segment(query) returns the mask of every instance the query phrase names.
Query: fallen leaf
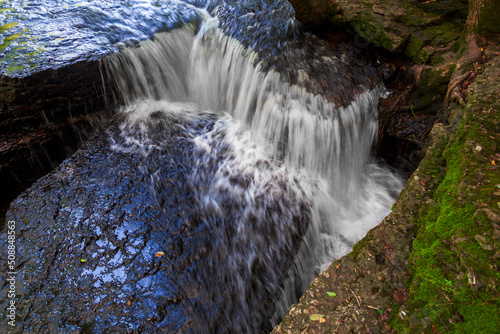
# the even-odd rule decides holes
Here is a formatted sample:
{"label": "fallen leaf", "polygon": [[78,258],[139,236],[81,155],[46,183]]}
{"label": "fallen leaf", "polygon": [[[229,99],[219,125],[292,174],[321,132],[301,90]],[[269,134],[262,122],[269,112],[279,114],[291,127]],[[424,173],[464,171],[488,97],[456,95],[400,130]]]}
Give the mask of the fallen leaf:
{"label": "fallen leaf", "polygon": [[495,161],[493,160],[490,162],[494,165],[496,165]]}
{"label": "fallen leaf", "polygon": [[157,252],[155,253],[156,257],[160,257],[164,255],[165,255],[165,253],[161,251],[159,252]]}
{"label": "fallen leaf", "polygon": [[320,314],[313,314],[310,316],[310,320],[317,321],[324,317],[324,315]]}
{"label": "fallen leaf", "polygon": [[327,294],[331,297],[335,297],[337,294],[335,292],[331,292],[327,291]]}
{"label": "fallen leaf", "polygon": [[431,324],[432,330],[433,330],[435,334],[441,334],[441,333],[434,324]]}
{"label": "fallen leaf", "polygon": [[406,288],[399,288],[394,291],[393,296],[397,302],[403,303],[407,301],[408,299],[408,289]]}

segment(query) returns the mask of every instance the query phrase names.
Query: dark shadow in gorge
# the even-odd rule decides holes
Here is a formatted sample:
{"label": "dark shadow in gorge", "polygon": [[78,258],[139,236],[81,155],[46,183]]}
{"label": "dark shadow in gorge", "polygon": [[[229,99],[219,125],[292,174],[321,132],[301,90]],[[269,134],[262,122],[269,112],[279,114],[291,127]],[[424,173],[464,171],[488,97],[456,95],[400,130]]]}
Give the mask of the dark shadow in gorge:
{"label": "dark shadow in gorge", "polygon": [[46,70],[24,78],[12,78],[0,75],[0,190],[0,220],[3,225],[4,215],[11,201],[38,179],[51,171],[65,159],[72,155],[95,131],[101,129],[110,115],[115,102],[112,89],[99,61],[87,62],[83,61],[55,70]]}

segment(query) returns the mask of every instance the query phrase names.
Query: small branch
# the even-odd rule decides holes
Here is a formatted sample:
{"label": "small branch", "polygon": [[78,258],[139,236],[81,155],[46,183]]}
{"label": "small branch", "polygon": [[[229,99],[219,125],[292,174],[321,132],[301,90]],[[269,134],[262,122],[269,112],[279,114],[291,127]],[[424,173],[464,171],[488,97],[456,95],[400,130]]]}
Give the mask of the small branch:
{"label": "small branch", "polygon": [[359,308],[361,308],[361,304],[358,298],[358,296],[356,296],[356,295],[353,291],[352,289],[351,291],[355,298]]}

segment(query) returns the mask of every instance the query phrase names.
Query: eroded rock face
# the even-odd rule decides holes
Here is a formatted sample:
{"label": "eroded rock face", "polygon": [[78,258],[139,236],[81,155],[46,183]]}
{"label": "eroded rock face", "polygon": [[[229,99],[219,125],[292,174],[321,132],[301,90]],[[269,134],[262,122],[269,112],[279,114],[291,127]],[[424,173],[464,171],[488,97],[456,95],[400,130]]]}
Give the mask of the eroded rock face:
{"label": "eroded rock face", "polygon": [[[245,202],[228,195],[205,202],[204,197],[194,196],[214,180],[204,178],[219,169],[219,164],[232,154],[230,146],[221,148],[225,153],[208,158],[203,155],[197,163],[196,156],[205,154],[203,150],[195,150],[193,137],[212,130],[216,117],[208,116],[197,123],[180,120],[159,110],[144,122],[130,125],[121,119],[113,121],[106,131],[95,136],[53,172],[38,181],[12,203],[6,219],[16,221],[17,266],[17,331],[92,331],[96,333],[133,331],[146,332],[203,332],[207,331],[252,332],[272,329],[271,316],[276,310],[276,300],[280,298],[281,284],[287,274],[307,227],[309,211],[305,203],[295,197],[283,181],[265,185],[266,193],[251,200],[263,213],[272,212],[268,220],[259,218],[258,212],[248,215]],[[240,192],[254,182],[247,173],[231,177],[231,187]],[[139,132],[130,138],[125,134],[129,126]],[[4,311],[9,301],[3,298],[0,302]],[[5,250],[7,237],[3,232],[2,239]],[[3,261],[1,270],[8,271]],[[143,134],[144,126],[150,129]]]}
{"label": "eroded rock face", "polygon": [[340,44],[333,47],[324,40],[310,33],[304,31],[302,25],[294,18],[294,11],[289,2],[284,0],[269,2],[257,2],[226,1],[215,11],[220,22],[219,27],[225,34],[238,40],[246,47],[256,52],[256,56],[263,71],[273,70],[280,73],[282,80],[305,89],[311,94],[320,95],[339,106],[347,106],[362,92],[373,88],[378,85],[380,81],[373,66],[360,57],[356,57],[356,53],[350,45]]}
{"label": "eroded rock face", "polygon": [[[441,2],[399,1],[306,1],[290,0],[296,11],[297,19],[314,28],[314,21],[309,18],[316,17],[315,22],[327,22],[336,17],[334,27],[338,25],[339,20],[352,26],[359,35],[375,45],[391,52],[403,52],[417,63],[424,63],[430,60],[438,48],[442,48],[459,38],[467,15],[467,3],[457,0]],[[332,27],[328,24],[325,28]]]}
{"label": "eroded rock face", "polygon": [[25,78],[12,78],[0,76],[0,186],[2,190],[0,197],[0,207],[4,208],[22,191],[37,179],[53,169],[76,150],[93,132],[106,122],[115,100],[105,71],[101,71],[100,61],[81,62],[56,70],[47,70]]}
{"label": "eroded rock face", "polygon": [[[499,322],[498,297],[499,219],[500,180],[498,171],[499,109],[498,93],[500,61],[497,46],[491,46],[485,50],[486,63],[483,74],[477,77],[467,92],[469,98],[465,107],[454,103],[450,108],[449,126],[439,123],[434,126],[430,136],[430,144],[420,165],[408,180],[407,186],[394,206],[391,214],[354,247],[353,252],[336,261],[312,283],[299,302],[291,308],[282,323],[274,329],[273,333],[296,333],[311,332],[322,333],[383,332],[395,330],[403,332],[495,332]],[[311,314],[321,314],[324,321],[312,320]],[[336,292],[332,298],[327,292]]]}

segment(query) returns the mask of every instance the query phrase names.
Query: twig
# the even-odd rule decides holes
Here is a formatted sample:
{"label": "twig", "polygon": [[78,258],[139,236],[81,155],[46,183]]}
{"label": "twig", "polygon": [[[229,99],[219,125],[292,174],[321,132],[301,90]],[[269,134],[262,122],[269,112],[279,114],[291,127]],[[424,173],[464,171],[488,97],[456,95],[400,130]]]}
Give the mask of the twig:
{"label": "twig", "polygon": [[359,307],[360,308],[361,308],[361,304],[359,300],[358,299],[358,298],[354,292],[353,291],[352,289],[351,291],[355,298]]}

